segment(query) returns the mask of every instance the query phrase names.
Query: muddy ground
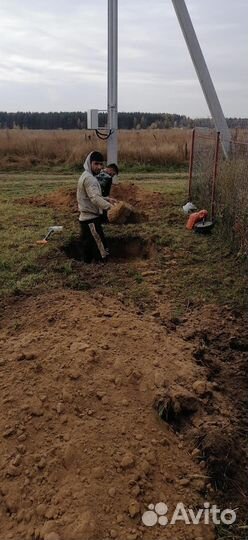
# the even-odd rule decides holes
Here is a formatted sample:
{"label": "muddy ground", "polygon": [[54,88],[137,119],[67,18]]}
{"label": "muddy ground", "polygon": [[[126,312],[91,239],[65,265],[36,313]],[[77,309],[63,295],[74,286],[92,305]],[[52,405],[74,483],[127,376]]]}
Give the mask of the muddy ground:
{"label": "muddy ground", "polygon": [[[1,400],[0,416],[1,436],[0,475],[0,540],[140,540],[213,540],[217,538],[237,538],[243,524],[247,498],[245,439],[247,432],[247,383],[246,379],[248,340],[244,314],[229,307],[212,304],[189,306],[182,316],[172,317],[170,303],[159,290],[156,299],[156,308],[142,310],[130,301],[123,290],[114,295],[104,290],[76,291],[60,289],[24,298],[12,297],[5,306],[1,323],[1,358],[0,362]],[[237,526],[224,528],[206,524],[186,525],[182,522],[165,526],[156,523],[149,528],[141,520],[149,505],[160,502],[167,504],[170,518],[178,502],[194,509],[202,508],[204,503],[217,504],[220,509],[233,508],[237,513]],[[153,217],[162,201],[161,196],[154,193],[152,204],[143,192],[134,186],[128,202],[139,205]],[[56,195],[48,195],[46,199],[36,198],[35,204],[56,204]],[[142,268],[149,280],[149,260],[145,256]],[[65,193],[68,208],[76,203]]]}

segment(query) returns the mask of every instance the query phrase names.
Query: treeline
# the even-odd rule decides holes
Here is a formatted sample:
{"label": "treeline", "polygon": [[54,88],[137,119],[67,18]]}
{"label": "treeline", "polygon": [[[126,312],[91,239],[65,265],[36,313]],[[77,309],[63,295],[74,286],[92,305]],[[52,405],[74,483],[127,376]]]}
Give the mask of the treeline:
{"label": "treeline", "polygon": [[[32,112],[18,112],[14,113],[0,112],[0,129],[16,129],[49,130],[64,129],[62,130],[79,129],[87,129],[87,112],[50,112],[46,113]],[[118,113],[118,121],[119,129],[163,129],[176,127],[179,128],[208,127],[213,127],[213,121],[209,118],[204,118],[192,119],[184,115],[164,113],[125,112],[124,112]],[[248,128],[248,118],[226,118],[230,128]],[[105,127],[107,122],[107,115],[103,113],[99,113],[99,126]]]}

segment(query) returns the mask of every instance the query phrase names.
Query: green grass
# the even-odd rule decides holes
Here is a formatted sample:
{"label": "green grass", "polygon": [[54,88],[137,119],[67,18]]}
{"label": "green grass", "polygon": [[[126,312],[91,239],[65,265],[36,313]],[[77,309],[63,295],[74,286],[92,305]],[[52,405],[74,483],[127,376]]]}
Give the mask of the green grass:
{"label": "green grass", "polygon": [[[86,265],[67,258],[61,249],[62,245],[78,234],[78,225],[77,216],[64,208],[39,207],[25,203],[21,199],[49,193],[62,187],[76,189],[78,174],[1,174],[0,223],[2,246],[0,266],[0,285],[3,297],[13,294],[31,294],[57,287],[62,287],[83,290],[99,288],[114,294],[122,292],[134,303],[147,308],[163,298],[170,301],[173,309],[181,311],[190,303],[198,305],[206,302],[226,304],[242,308],[246,307],[247,295],[247,286],[245,268],[247,262],[237,259],[216,228],[210,236],[201,236],[185,229],[185,218],[181,208],[187,198],[187,177],[179,171],[172,173],[140,173],[122,174],[122,180],[132,182],[147,190],[147,196],[154,191],[163,193],[165,198],[164,204],[155,211],[149,222],[138,225],[118,226],[106,226],[107,235],[126,237],[138,235],[153,246],[152,254],[149,260],[136,259],[128,261],[113,261],[103,268],[96,265]],[[49,226],[55,224],[64,225],[63,234],[54,235],[47,246],[37,246],[36,240],[43,238]],[[146,275],[146,269],[154,270],[156,279]]]}
{"label": "green grass", "polygon": [[37,246],[35,241],[44,237],[49,226],[56,223],[57,219],[56,213],[53,209],[45,207],[34,207],[17,200],[47,193],[57,189],[63,184],[64,187],[74,184],[74,179],[65,177],[62,182],[60,175],[29,174],[0,174],[1,187],[0,210],[0,225],[2,240],[2,247],[0,267],[0,287],[3,295],[14,293],[14,294],[29,293],[48,282],[48,287],[56,284],[56,274],[43,262],[47,254],[54,251],[53,244],[46,246]]}

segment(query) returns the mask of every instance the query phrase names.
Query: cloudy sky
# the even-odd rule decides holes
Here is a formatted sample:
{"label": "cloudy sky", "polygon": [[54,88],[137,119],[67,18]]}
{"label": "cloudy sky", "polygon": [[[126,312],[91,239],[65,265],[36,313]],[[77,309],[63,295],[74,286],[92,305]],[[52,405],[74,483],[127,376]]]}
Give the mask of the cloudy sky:
{"label": "cloudy sky", "polygon": [[[0,109],[6,111],[73,111],[91,108],[106,109],[107,21],[107,0],[0,0]],[[119,0],[119,111],[166,112],[184,114],[194,117],[210,115],[177,20],[171,0]],[[227,116],[248,116],[247,106],[248,102],[248,34],[247,30],[248,12],[248,0],[185,0],[226,117]]]}

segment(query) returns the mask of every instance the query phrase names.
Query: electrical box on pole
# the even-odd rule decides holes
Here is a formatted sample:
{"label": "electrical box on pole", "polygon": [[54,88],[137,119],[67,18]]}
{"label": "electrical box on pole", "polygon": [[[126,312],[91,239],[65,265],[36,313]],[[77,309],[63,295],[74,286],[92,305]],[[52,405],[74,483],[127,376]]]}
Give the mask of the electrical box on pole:
{"label": "electrical box on pole", "polygon": [[98,109],[91,109],[87,111],[87,129],[91,129],[94,130],[98,129]]}
{"label": "electrical box on pole", "polygon": [[[118,110],[117,106],[118,100],[118,0],[108,0],[108,67],[107,86],[107,126],[99,126],[99,112],[106,112],[106,111],[100,111],[97,109],[91,109],[87,111],[87,129],[95,130],[98,137],[103,140],[107,141],[107,159],[108,163],[117,163],[118,159]],[[104,130],[105,132],[99,131]]]}

